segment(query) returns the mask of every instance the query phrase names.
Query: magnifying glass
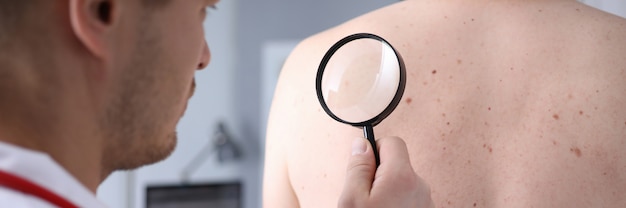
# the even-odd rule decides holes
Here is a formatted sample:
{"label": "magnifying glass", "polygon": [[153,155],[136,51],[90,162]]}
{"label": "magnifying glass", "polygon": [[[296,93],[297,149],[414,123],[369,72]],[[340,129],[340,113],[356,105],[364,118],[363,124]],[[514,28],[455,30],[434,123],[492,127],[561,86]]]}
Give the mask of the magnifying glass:
{"label": "magnifying glass", "polygon": [[396,108],[402,97],[406,82],[406,70],[400,54],[385,40],[377,35],[366,33],[359,33],[345,37],[334,44],[324,56],[319,66],[316,78],[316,88],[318,100],[326,113],[337,121],[363,129],[365,138],[370,142],[378,166],[380,161],[373,131],[373,127],[380,123],[384,119]]}

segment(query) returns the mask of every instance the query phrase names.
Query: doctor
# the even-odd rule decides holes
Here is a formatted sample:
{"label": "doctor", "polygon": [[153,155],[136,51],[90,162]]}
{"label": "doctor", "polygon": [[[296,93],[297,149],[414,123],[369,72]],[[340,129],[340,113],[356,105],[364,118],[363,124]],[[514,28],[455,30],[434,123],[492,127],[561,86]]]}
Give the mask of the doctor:
{"label": "doctor", "polygon": [[[27,207],[105,207],[96,198],[94,193],[101,182],[113,171],[133,169],[162,160],[174,150],[177,141],[175,128],[194,90],[194,72],[207,66],[210,55],[204,36],[202,24],[208,8],[214,7],[217,0],[32,0],[26,1],[0,0],[0,206],[16,208]],[[430,200],[428,188],[414,173],[409,163],[405,145],[400,139],[389,138],[380,143],[381,165],[374,180],[374,161],[370,147],[361,140],[356,140],[341,205],[345,207],[412,207]]]}

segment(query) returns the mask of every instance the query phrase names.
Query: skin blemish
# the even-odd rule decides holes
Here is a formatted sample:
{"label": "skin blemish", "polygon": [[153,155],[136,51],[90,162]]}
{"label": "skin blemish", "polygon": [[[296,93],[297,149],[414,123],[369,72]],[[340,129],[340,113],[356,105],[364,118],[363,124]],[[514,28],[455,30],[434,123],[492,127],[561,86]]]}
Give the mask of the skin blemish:
{"label": "skin blemish", "polygon": [[437,73],[437,70],[434,70],[430,73],[435,74]]}
{"label": "skin blemish", "polygon": [[538,12],[542,12],[541,8],[540,10],[539,8]]}
{"label": "skin blemish", "polygon": [[446,117],[446,114],[444,113],[442,113],[442,117]]}
{"label": "skin blemish", "polygon": [[461,59],[457,59],[457,63],[458,65],[462,64],[462,60]]}
{"label": "skin blemish", "polygon": [[473,207],[476,207],[477,205],[477,203],[475,201],[473,204]]}
{"label": "skin blemish", "polygon": [[471,21],[474,21],[474,18],[471,18]]}
{"label": "skin blemish", "polygon": [[574,98],[572,94],[568,94],[568,99],[573,99]]}
{"label": "skin blemish", "polygon": [[488,107],[488,110],[491,111],[491,107]]}
{"label": "skin blemish", "polygon": [[581,109],[579,112],[579,115],[583,115],[584,113]]}
{"label": "skin blemish", "polygon": [[453,79],[453,76],[449,76],[449,79]]}
{"label": "skin blemish", "polygon": [[411,104],[412,100],[412,98],[407,98],[406,101],[407,104]]}
{"label": "skin blemish", "polygon": [[424,87],[425,86],[428,85],[428,82],[423,82]]}
{"label": "skin blemish", "polygon": [[515,69],[512,67],[509,69],[512,71]]}
{"label": "skin blemish", "polygon": [[596,90],[596,93],[599,93],[599,90]]}
{"label": "skin blemish", "polygon": [[325,172],[323,175],[323,178],[327,178],[327,174]]}
{"label": "skin blemish", "polygon": [[444,16],[444,19],[448,19],[448,16]]}
{"label": "skin blemish", "polygon": [[557,145],[557,142],[553,140],[552,144],[553,142],[553,145]]}
{"label": "skin blemish", "polygon": [[581,157],[582,155],[582,154],[581,150],[577,147],[572,147],[574,148],[570,148],[570,152],[571,152],[577,156],[577,157]]}
{"label": "skin blemish", "polygon": [[450,122],[447,122],[446,125],[450,125]]}
{"label": "skin blemish", "polygon": [[578,8],[575,9],[577,10],[575,11],[580,12],[580,9]]}
{"label": "skin blemish", "polygon": [[443,150],[446,150],[446,147],[443,147]]}
{"label": "skin blemish", "polygon": [[483,144],[483,148],[487,149],[489,152],[490,153],[492,153],[493,149],[492,149],[491,145]]}
{"label": "skin blemish", "polygon": [[552,117],[556,120],[559,120],[559,115],[558,114],[554,114]]}

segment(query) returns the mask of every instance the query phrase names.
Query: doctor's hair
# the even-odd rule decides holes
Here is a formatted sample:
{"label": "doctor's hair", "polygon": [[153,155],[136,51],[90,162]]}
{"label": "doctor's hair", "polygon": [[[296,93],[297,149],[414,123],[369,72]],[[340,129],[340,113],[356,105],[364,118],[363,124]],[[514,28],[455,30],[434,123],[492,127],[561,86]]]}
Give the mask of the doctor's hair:
{"label": "doctor's hair", "polygon": [[0,0],[0,46],[8,38],[17,31],[24,19],[26,19],[28,15],[27,14],[28,12],[32,12],[32,8],[37,6],[42,0]]}
{"label": "doctor's hair", "polygon": [[[50,0],[0,0],[0,45],[8,39],[12,35],[20,35],[16,33],[23,24],[26,19],[28,18],[30,13],[34,15],[41,15],[36,8],[42,5],[40,4]],[[142,5],[151,10],[163,8],[170,4],[173,0],[135,0],[140,1]]]}

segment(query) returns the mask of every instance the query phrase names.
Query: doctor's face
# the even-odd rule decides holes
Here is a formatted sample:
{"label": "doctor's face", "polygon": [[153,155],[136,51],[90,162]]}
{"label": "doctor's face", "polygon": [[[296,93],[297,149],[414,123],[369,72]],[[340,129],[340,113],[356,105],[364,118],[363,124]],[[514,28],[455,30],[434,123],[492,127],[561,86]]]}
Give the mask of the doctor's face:
{"label": "doctor's face", "polygon": [[166,5],[151,7],[137,1],[136,8],[130,8],[137,12],[123,16],[127,31],[126,46],[120,46],[119,61],[116,66],[119,71],[115,76],[115,92],[105,116],[108,135],[104,161],[104,165],[113,169],[130,169],[159,161],[167,157],[175,148],[177,139],[175,128],[184,111],[195,87],[194,76],[196,70],[204,68],[209,63],[210,55],[204,37],[203,22],[206,15],[206,8],[215,4],[218,0],[170,0]]}

